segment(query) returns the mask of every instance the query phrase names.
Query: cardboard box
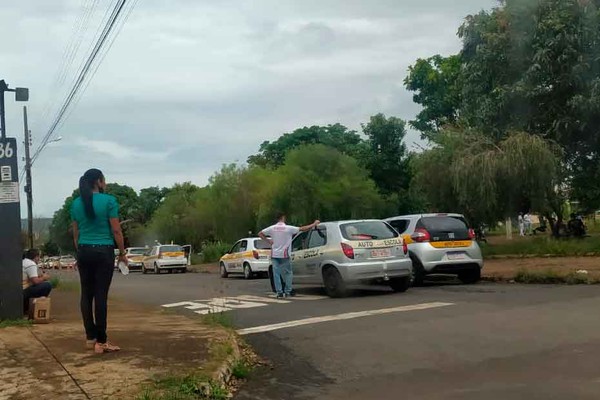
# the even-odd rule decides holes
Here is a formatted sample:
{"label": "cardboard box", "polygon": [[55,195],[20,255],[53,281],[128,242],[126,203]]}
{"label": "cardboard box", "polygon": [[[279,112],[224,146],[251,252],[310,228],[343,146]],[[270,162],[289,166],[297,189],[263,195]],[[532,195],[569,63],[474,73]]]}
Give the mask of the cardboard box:
{"label": "cardboard box", "polygon": [[46,297],[36,298],[30,299],[29,312],[29,319],[36,323],[50,323],[50,316],[51,302],[50,298]]}

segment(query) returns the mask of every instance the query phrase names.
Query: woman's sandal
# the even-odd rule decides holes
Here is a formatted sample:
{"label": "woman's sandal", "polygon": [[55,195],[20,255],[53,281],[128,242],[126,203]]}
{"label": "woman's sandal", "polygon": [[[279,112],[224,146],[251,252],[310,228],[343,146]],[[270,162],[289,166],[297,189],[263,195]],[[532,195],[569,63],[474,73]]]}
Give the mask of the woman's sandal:
{"label": "woman's sandal", "polygon": [[117,352],[121,350],[120,347],[119,347],[108,342],[104,343],[96,343],[95,346],[95,353],[98,354]]}

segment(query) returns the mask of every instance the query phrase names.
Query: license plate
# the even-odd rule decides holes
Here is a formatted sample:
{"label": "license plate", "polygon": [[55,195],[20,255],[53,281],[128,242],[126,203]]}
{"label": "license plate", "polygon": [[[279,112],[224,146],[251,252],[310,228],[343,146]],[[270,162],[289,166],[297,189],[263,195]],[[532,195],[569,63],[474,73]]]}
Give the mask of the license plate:
{"label": "license plate", "polygon": [[390,257],[391,255],[391,250],[389,249],[378,249],[374,250],[371,250],[371,258],[379,258]]}
{"label": "license plate", "polygon": [[462,260],[466,258],[466,254],[464,253],[449,253],[448,252],[447,257],[449,260]]}

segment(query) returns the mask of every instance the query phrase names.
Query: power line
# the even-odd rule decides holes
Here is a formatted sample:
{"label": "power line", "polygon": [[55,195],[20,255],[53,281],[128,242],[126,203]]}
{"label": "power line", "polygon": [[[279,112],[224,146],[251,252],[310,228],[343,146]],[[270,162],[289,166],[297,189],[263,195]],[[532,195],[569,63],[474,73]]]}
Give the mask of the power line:
{"label": "power line", "polygon": [[107,40],[125,6],[127,0],[119,0],[115,5],[111,14],[91,53],[79,73],[72,88],[43,139],[32,157],[32,164],[36,160],[61,122],[65,114],[84,83],[89,72]]}

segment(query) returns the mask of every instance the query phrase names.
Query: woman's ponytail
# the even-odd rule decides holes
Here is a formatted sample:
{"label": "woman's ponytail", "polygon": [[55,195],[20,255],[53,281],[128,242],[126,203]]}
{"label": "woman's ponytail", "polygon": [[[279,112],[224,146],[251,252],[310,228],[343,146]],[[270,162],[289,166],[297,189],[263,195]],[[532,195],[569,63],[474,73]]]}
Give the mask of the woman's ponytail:
{"label": "woman's ponytail", "polygon": [[103,178],[103,175],[101,171],[97,169],[90,169],[80,178],[79,185],[80,196],[83,203],[84,208],[86,216],[90,219],[96,219],[96,214],[93,205],[93,192],[96,182]]}

